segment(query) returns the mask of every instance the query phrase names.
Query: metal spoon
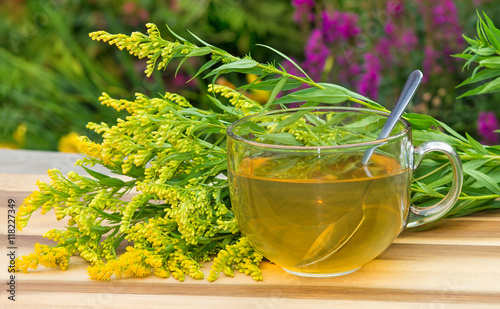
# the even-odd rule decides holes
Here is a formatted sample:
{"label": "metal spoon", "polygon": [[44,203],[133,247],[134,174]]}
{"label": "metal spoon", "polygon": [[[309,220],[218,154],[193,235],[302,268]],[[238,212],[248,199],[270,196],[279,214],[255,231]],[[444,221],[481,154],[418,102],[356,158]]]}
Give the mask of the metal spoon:
{"label": "metal spoon", "polygon": [[[360,227],[365,218],[364,213],[364,200],[361,207],[357,207],[334,222],[328,225],[318,237],[301,260],[295,267],[305,267],[323,261],[337,252],[350,240]],[[408,104],[414,95],[422,79],[423,75],[421,71],[415,69],[409,76],[397,101],[392,111],[377,138],[377,140],[388,137],[397,122]],[[366,151],[361,161],[368,176],[372,177],[366,166],[366,164],[372,155],[374,151],[378,146],[374,146]],[[352,230],[349,234],[339,235],[337,231],[350,229]],[[372,187],[374,182],[372,182],[365,192],[365,200]],[[359,222],[355,227],[352,222]]]}
{"label": "metal spoon", "polygon": [[[397,101],[394,107],[382,129],[377,138],[377,140],[387,138],[402,115],[403,112],[410,101],[414,95],[422,79],[423,75],[420,70],[414,70],[409,76]],[[365,166],[372,155],[374,151],[378,146],[376,146],[367,150],[364,155],[361,162]]]}

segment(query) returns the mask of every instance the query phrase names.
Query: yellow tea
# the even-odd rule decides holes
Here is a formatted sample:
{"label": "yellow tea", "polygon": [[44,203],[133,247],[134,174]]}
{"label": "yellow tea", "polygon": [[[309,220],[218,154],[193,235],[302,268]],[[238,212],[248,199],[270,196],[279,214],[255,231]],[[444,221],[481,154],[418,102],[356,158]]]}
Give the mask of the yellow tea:
{"label": "yellow tea", "polygon": [[367,166],[360,165],[362,155],[343,156],[341,160],[333,156],[324,158],[296,156],[288,154],[282,156],[244,158],[237,171],[230,170],[231,194],[235,214],[242,232],[263,254],[266,258],[291,272],[305,274],[310,276],[347,273],[357,269],[378,255],[389,246],[405,225],[409,204],[409,170],[400,166],[395,159],[375,153]]}

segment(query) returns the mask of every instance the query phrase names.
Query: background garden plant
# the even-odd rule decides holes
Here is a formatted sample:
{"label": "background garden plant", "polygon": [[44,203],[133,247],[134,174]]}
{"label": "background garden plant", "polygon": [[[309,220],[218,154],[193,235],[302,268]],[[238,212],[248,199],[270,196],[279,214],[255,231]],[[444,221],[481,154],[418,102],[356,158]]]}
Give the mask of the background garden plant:
{"label": "background garden plant", "polygon": [[[115,33],[129,33],[136,30],[145,31],[144,24],[150,21],[160,26],[166,23],[178,29],[187,29],[203,35],[204,39],[236,55],[250,54],[265,63],[279,59],[275,54],[256,47],[256,42],[278,47],[303,67],[315,80],[339,84],[366,95],[388,107],[394,102],[404,79],[414,68],[420,68],[428,79],[422,86],[410,110],[444,120],[462,135],[466,132],[485,143],[498,144],[498,136],[489,128],[495,128],[498,118],[497,93],[458,99],[467,89],[463,88],[456,91],[455,87],[468,77],[468,72],[462,72],[462,62],[450,56],[461,51],[467,46],[460,34],[475,35],[476,10],[488,12],[494,22],[500,8],[491,0],[465,0],[413,1],[391,0],[364,1],[338,0],[333,1],[307,0],[250,1],[232,0],[196,0],[195,7],[190,0],[164,1],[136,0],[88,1],[44,0],[6,0],[0,7],[0,32],[5,39],[0,42],[0,71],[5,78],[0,83],[0,118],[3,124],[0,133],[1,147],[56,150],[62,137],[74,132],[99,137],[84,127],[88,121],[110,121],[124,115],[102,107],[96,99],[102,91],[121,97],[134,98],[129,94],[137,91],[150,95],[167,91],[182,92],[195,106],[206,107],[211,103],[206,99],[207,83],[200,78],[184,84],[200,65],[195,58],[185,62],[175,77],[175,68],[169,68],[148,78],[141,74],[145,67],[145,61],[129,58],[113,49],[89,43],[86,34],[102,28]],[[61,144],[74,144],[70,134]],[[285,60],[283,64],[287,69],[293,69]],[[367,78],[374,78],[375,83],[366,83]]]}

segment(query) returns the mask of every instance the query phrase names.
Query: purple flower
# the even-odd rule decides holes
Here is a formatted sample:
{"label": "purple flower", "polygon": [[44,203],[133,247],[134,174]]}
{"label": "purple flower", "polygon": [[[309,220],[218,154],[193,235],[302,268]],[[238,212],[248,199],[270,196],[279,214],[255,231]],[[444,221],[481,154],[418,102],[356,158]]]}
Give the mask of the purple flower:
{"label": "purple flower", "polygon": [[386,5],[386,10],[389,14],[396,15],[401,13],[404,9],[403,1],[399,0],[389,0]]}
{"label": "purple flower", "polygon": [[478,121],[477,126],[478,124],[478,133],[481,137],[481,142],[486,145],[494,145],[499,143],[499,134],[494,132],[495,130],[499,130],[500,128],[499,122],[495,115],[495,113],[491,111],[487,112],[480,112],[479,114]]}
{"label": "purple flower", "polygon": [[432,27],[439,30],[443,37],[440,38],[443,42],[445,46],[450,45],[450,49],[454,50],[459,51],[463,49],[461,45],[464,43],[462,35],[463,31],[461,26],[459,22],[458,14],[458,10],[454,1],[452,0],[437,0],[435,5],[432,8],[430,13],[432,17],[431,19],[432,23]]}
{"label": "purple flower", "polygon": [[384,31],[386,35],[391,36],[395,35],[394,34],[394,24],[389,20],[384,27]]}
{"label": "purple flower", "polygon": [[409,31],[405,31],[401,38],[402,47],[408,51],[410,51],[414,50],[418,43],[418,39],[414,33],[413,30],[407,30]]}
{"label": "purple flower", "polygon": [[321,31],[318,29],[313,29],[307,43],[305,47],[305,57],[304,68],[310,73],[310,77],[314,80],[320,80],[323,71],[324,65],[326,60],[330,54],[329,48],[325,45],[323,37]]}
{"label": "purple flower", "polygon": [[393,61],[393,55],[391,49],[394,44],[394,40],[389,38],[384,37],[380,38],[377,44],[374,49],[377,55],[382,55],[384,61],[387,65],[391,65]]}
{"label": "purple flower", "polygon": [[323,11],[322,14],[322,25],[321,25],[323,34],[327,43],[332,43],[338,40],[348,40],[355,37],[362,32],[361,31],[360,27],[357,25],[359,17],[355,13],[341,12],[337,11],[331,12]]}
{"label": "purple flower", "polygon": [[349,88],[357,88],[357,84],[358,84],[357,80],[359,76],[362,72],[362,68],[357,62],[357,60],[352,49],[349,49],[336,56],[336,66],[338,70],[338,79],[340,83]]}
{"label": "purple flower", "polygon": [[361,78],[360,82],[358,86],[358,91],[363,95],[373,99],[377,99],[381,76],[380,72],[382,68],[379,58],[375,55],[371,53],[366,53],[364,57],[365,62],[364,65],[364,73]]}
{"label": "purple flower", "polygon": [[423,76],[422,82],[425,83],[429,80],[429,76],[441,73],[443,70],[442,66],[438,63],[438,59],[440,55],[440,53],[432,48],[432,47],[427,46],[424,50],[423,72],[424,78]]}
{"label": "purple flower", "polygon": [[295,22],[299,24],[304,21],[308,22],[312,22],[314,20],[314,16],[313,9],[315,5],[315,1],[313,0],[292,0],[291,3],[294,6],[295,10],[294,15],[293,17]]}

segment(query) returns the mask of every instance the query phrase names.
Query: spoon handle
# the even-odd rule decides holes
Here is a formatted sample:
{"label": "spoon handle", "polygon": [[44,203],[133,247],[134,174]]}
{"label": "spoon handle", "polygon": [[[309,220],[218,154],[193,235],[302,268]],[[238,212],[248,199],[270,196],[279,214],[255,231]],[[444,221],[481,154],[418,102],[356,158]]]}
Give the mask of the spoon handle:
{"label": "spoon handle", "polygon": [[[409,76],[397,101],[393,109],[383,127],[376,140],[387,138],[402,115],[403,112],[410,101],[413,97],[423,77],[422,71],[418,70],[414,70]],[[365,166],[377,146],[367,149],[361,161]]]}

